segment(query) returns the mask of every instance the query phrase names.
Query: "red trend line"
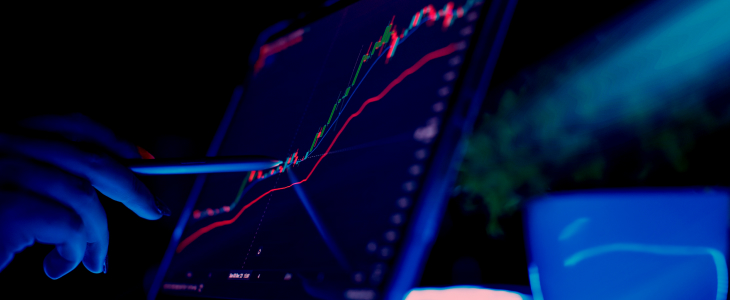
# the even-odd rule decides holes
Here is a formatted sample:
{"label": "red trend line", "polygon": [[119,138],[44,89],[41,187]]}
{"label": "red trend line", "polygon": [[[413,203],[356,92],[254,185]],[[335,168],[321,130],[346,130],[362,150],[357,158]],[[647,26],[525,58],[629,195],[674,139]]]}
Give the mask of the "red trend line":
{"label": "red trend line", "polygon": [[253,200],[242,208],[232,219],[215,222],[199,229],[181,241],[176,249],[176,253],[180,253],[183,249],[199,237],[215,228],[228,225],[233,223],[240,217],[243,212],[263,197],[275,191],[286,189],[298,184],[305,182],[309,179],[319,164],[328,154],[340,135],[352,119],[360,115],[366,106],[371,103],[381,100],[394,87],[409,75],[415,72],[428,62],[434,59],[442,57],[453,53],[456,49],[455,44],[449,44],[448,46],[434,51],[427,54],[412,66],[405,70],[382,91],[377,95],[366,100],[361,106],[358,111],[349,116],[324,153],[318,160],[307,176],[302,180],[284,187],[276,188],[269,190]]}

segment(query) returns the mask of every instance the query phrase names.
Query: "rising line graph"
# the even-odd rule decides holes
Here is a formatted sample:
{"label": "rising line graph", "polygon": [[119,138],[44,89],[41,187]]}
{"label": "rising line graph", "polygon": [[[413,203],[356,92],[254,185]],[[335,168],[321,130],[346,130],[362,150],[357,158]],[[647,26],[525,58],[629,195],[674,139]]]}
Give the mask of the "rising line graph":
{"label": "rising line graph", "polygon": [[275,188],[268,190],[241,208],[235,216],[227,220],[218,221],[205,226],[195,231],[180,242],[176,249],[176,254],[182,251],[195,240],[204,234],[216,228],[232,224],[249,208],[265,196],[273,192],[290,188],[295,185],[301,184],[309,180],[319,164],[328,154],[339,137],[351,121],[362,113],[366,106],[372,103],[379,101],[408,76],[414,73],[424,65],[430,61],[450,54],[457,50],[457,45],[453,43],[431,52],[425,55],[413,65],[405,70],[385,87],[379,94],[366,100],[355,113],[349,116],[343,125],[337,133],[324,153],[319,158],[307,176],[302,180],[283,187]]}

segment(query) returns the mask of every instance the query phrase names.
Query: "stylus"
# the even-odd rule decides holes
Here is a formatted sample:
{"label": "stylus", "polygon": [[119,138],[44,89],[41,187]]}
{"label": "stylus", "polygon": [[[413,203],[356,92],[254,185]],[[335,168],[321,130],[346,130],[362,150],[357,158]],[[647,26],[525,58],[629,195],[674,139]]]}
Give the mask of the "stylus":
{"label": "stylus", "polygon": [[151,175],[190,174],[217,173],[257,171],[272,168],[282,164],[284,161],[264,156],[230,156],[228,157],[212,157],[189,159],[135,159],[126,161],[126,166],[135,173]]}

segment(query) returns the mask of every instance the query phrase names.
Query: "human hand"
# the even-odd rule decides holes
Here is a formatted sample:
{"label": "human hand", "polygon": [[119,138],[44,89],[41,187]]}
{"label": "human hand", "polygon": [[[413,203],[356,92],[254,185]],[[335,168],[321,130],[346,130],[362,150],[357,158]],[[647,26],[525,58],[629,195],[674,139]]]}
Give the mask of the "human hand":
{"label": "human hand", "polygon": [[[31,133],[0,133],[0,272],[12,259],[14,254],[31,245],[36,241],[57,246],[44,258],[44,270],[50,278],[57,279],[71,271],[82,261],[85,267],[93,273],[106,272],[106,261],[109,239],[106,214],[96,194],[96,190],[112,199],[120,202],[143,219],[155,220],[171,213],[163,203],[156,199],[131,171],[120,163],[118,159],[140,158],[137,147],[119,139],[108,129],[80,114],[65,116],[40,116],[24,120],[20,125]],[[61,138],[49,138],[48,134],[56,135]],[[102,150],[89,150],[88,145]]]}

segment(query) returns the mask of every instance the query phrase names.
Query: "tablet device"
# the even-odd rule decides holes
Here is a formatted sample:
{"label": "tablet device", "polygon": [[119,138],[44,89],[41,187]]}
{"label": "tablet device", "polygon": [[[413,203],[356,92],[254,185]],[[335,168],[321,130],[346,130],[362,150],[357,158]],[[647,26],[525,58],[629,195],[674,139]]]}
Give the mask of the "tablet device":
{"label": "tablet device", "polygon": [[189,297],[232,299],[401,299],[418,281],[422,267],[433,240],[473,123],[484,95],[516,1],[461,0],[364,0],[345,3],[337,2],[301,20],[279,23],[263,33],[252,53],[250,73],[245,82],[236,89],[207,156],[267,155],[285,161],[281,166],[262,171],[200,175],[194,185],[148,297],[162,299]]}

